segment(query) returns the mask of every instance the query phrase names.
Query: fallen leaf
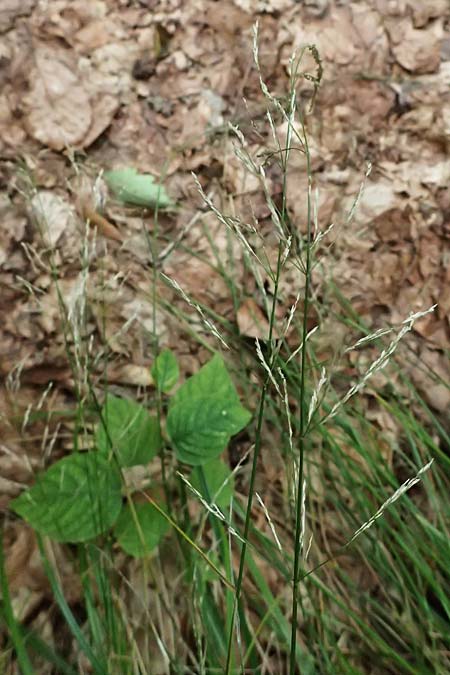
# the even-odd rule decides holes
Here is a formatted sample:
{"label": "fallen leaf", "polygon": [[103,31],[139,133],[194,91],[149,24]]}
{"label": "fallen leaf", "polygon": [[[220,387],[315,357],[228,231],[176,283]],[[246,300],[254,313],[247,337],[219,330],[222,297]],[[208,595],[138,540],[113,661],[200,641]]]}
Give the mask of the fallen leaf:
{"label": "fallen leaf", "polygon": [[74,225],[74,211],[68,202],[58,195],[51,191],[40,191],[32,198],[30,203],[31,211],[37,222],[42,238],[47,246],[55,246],[63,233],[67,228]]}
{"label": "fallen leaf", "polygon": [[420,169],[420,175],[422,184],[437,187],[447,187],[450,181],[450,160],[436,161],[432,164],[424,165],[426,164],[419,165]]}
{"label": "fallen leaf", "polygon": [[[414,368],[411,372],[412,380],[431,407],[440,412],[445,413],[450,409],[450,389],[446,384],[450,378],[450,369],[448,361],[445,355],[436,350],[431,349],[427,346],[423,346],[420,353],[420,360],[424,368]],[[430,380],[428,368],[440,379]]]}
{"label": "fallen leaf", "polygon": [[262,12],[271,13],[286,10],[290,7],[292,0],[233,0],[235,5],[241,9],[249,13],[254,14]]}
{"label": "fallen leaf", "polygon": [[391,210],[396,207],[398,200],[392,185],[384,182],[369,184],[364,189],[356,214],[358,221],[361,219],[367,223]]}
{"label": "fallen leaf", "polygon": [[7,261],[9,255],[14,246],[15,242],[19,242],[24,238],[26,223],[26,219],[10,200],[6,194],[0,196],[0,221],[2,224],[0,231],[0,266]]}
{"label": "fallen leaf", "polygon": [[101,235],[116,241],[123,243],[124,238],[120,231],[105,218],[100,214],[93,210],[87,203],[81,206],[83,217],[87,220],[92,227],[97,227]]}
{"label": "fallen leaf", "polygon": [[304,3],[307,15],[320,18],[325,14],[328,9],[329,4],[329,0],[304,0]]}
{"label": "fallen leaf", "polygon": [[109,383],[116,383],[124,385],[140,386],[145,387],[149,386],[153,384],[153,379],[148,366],[141,366],[134,364],[125,364],[117,366],[112,365],[107,367],[107,377]]}
{"label": "fallen leaf", "polygon": [[92,112],[89,96],[79,80],[76,71],[76,65],[69,51],[40,44],[34,52],[35,65],[30,77],[31,89],[24,99],[26,111],[25,122],[28,133],[41,143],[55,150],[62,150],[66,147],[80,144],[89,130],[92,120]]}
{"label": "fallen leaf", "polygon": [[411,239],[411,208],[407,205],[405,209],[397,208],[390,209],[374,219],[373,224],[375,230],[380,240],[387,243],[394,243],[398,242],[402,243],[407,239]]}
{"label": "fallen leaf", "polygon": [[104,94],[100,94],[91,102],[92,110],[92,122],[84,138],[78,145],[78,147],[85,148],[89,147],[110,125],[120,105],[119,99],[115,96]]}
{"label": "fallen leaf", "polygon": [[31,14],[32,11],[36,3],[36,0],[2,0],[0,11],[0,34],[5,32],[12,28],[16,19],[19,17]]}
{"label": "fallen leaf", "polygon": [[435,30],[434,26],[429,29],[414,29],[409,19],[402,21],[397,20],[387,27],[391,40],[391,48],[395,58],[400,65],[407,70],[417,74],[433,73],[438,70],[440,62],[440,39]]}
{"label": "fallen leaf", "polygon": [[139,174],[135,168],[125,168],[112,171],[105,172],[104,179],[108,186],[118,199],[122,202],[147,208],[155,207],[157,205],[161,208],[167,208],[173,204],[162,185],[156,182],[153,176],[149,174]]}
{"label": "fallen leaf", "polygon": [[[269,334],[269,323],[267,318],[261,309],[252,298],[247,298],[241,305],[237,311],[237,322],[240,334],[248,337],[257,338],[261,340],[268,340]],[[274,331],[273,336],[274,338],[278,337]]]}
{"label": "fallen leaf", "polygon": [[89,22],[74,34],[74,42],[79,52],[89,54],[91,51],[101,47],[108,43],[114,35],[117,30],[113,23],[104,18]]}
{"label": "fallen leaf", "polygon": [[408,0],[407,4],[412,9],[414,26],[416,28],[424,27],[432,19],[437,18],[442,15],[445,15],[449,8],[448,0],[426,0],[426,3],[422,0]]}

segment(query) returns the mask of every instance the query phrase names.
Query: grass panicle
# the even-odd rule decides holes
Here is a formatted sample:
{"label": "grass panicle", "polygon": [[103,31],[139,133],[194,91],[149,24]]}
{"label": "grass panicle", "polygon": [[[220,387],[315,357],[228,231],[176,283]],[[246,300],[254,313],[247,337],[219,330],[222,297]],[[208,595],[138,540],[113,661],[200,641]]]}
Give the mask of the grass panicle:
{"label": "grass panicle", "polygon": [[[274,94],[265,81],[259,59],[258,28],[254,27],[253,58],[267,112],[252,127],[266,145],[255,150],[241,126],[233,120],[220,140],[227,159],[230,147],[245,172],[258,182],[269,216],[264,223],[239,217],[241,201],[232,195],[221,201],[217,189],[205,190],[196,175],[192,178],[208,212],[214,216],[227,244],[218,245],[213,227],[203,211],[190,215],[172,241],[166,238],[156,206],[153,231],[142,225],[149,256],[148,287],[139,291],[152,308],[151,330],[143,329],[154,386],[135,389],[136,414],[123,422],[122,434],[131,435],[143,413],[153,412],[159,449],[146,465],[125,465],[116,427],[104,401],[115,391],[108,377],[113,342],[139,330],[136,308],[120,328],[109,329],[111,290],[125,287],[127,275],[107,273],[96,254],[98,241],[86,222],[80,246],[80,272],[71,294],[64,294],[58,258],[45,222],[45,204],[36,220],[43,245],[23,244],[28,261],[51,279],[58,303],[64,348],[72,373],[74,410],[47,412],[55,385],[49,384],[34,406],[28,406],[17,422],[25,439],[34,421],[53,416],[59,424],[41,438],[42,464],[51,465],[58,450],[58,430],[67,418],[72,428],[73,453],[95,451],[103,438],[109,462],[120,477],[120,508],[129,509],[128,527],[137,533],[133,544],[143,556],[126,556],[114,528],[101,528],[95,540],[77,542],[63,551],[80,580],[80,598],[72,607],[54,545],[38,533],[39,551],[55,605],[73,646],[63,652],[22,620],[9,585],[4,546],[0,547],[1,616],[8,629],[2,659],[29,675],[45,664],[48,673],[92,672],[96,675],[149,675],[153,673],[242,675],[286,672],[290,675],[386,673],[440,675],[450,671],[450,580],[449,433],[446,420],[429,408],[409,378],[410,367],[425,371],[431,382],[450,387],[418,360],[409,342],[415,323],[436,308],[411,313],[399,326],[369,327],[342,295],[330,275],[323,273],[322,257],[334,255],[328,236],[352,226],[371,168],[368,164],[360,188],[342,222],[320,223],[319,194],[312,168],[309,121],[322,76],[322,63],[314,45],[304,47],[289,61],[287,95]],[[165,355],[156,321],[165,314],[188,344],[195,344],[212,359],[191,379],[203,380],[206,367],[215,368],[216,379],[201,392],[199,412],[211,411],[218,389],[225,395],[217,424],[203,444],[220,445],[229,416],[249,420],[248,407],[254,418],[247,428],[234,422],[227,462],[214,456],[212,469],[200,461],[201,445],[185,445],[182,456],[174,440],[181,426],[186,434],[196,410],[177,418],[183,402],[195,399],[195,386],[178,382],[177,355]],[[224,315],[206,304],[165,271],[165,265],[178,251],[210,267],[229,291],[231,313]],[[266,320],[256,317],[256,335],[240,335],[235,317],[248,298],[240,267]],[[345,333],[345,343],[329,358],[320,348],[322,319],[330,320]],[[302,157],[307,183],[305,195],[292,194],[290,176],[292,157]],[[148,522],[141,516],[149,507],[164,534],[148,549]],[[19,362],[6,380],[11,397],[19,392],[23,367]],[[293,222],[291,199],[305,200],[305,222]],[[37,204],[40,193],[27,175],[22,195]],[[344,366],[350,356],[367,356],[364,367],[354,366],[350,380]],[[194,227],[205,236],[202,253],[190,246]],[[18,284],[39,303],[40,290],[21,277]],[[97,346],[87,323],[94,311],[101,336]],[[281,194],[272,194],[271,171],[281,182]],[[285,279],[295,271],[298,287],[286,289]],[[311,57],[315,72],[303,71],[304,55]],[[386,386],[378,385],[382,371],[392,377]],[[100,481],[90,484],[93,501]],[[99,178],[93,192],[100,195]]]}

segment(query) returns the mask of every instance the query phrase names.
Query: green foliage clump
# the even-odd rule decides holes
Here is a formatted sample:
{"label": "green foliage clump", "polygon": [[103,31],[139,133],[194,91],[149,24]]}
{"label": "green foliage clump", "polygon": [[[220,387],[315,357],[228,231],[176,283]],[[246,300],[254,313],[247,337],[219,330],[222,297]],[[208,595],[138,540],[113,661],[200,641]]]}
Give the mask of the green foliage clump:
{"label": "green foliage clump", "polygon": [[[52,465],[33,485],[11,503],[13,510],[27,521],[41,534],[61,542],[83,542],[108,532],[111,528],[123,550],[136,557],[150,553],[170,528],[170,520],[163,506],[159,506],[152,501],[135,502],[130,494],[124,503],[121,476],[121,469],[147,464],[155,458],[164,446],[164,435],[159,418],[151,415],[143,405],[107,394],[95,437],[95,449],[87,452],[75,452]],[[170,399],[167,417],[167,434],[178,461],[196,467],[192,477],[193,485],[205,499],[217,494],[219,507],[230,502],[232,485],[229,468],[217,458],[226,447],[232,435],[238,433],[250,420],[250,414],[241,404],[236,390],[221,357],[216,355],[196,374],[187,380]],[[168,393],[175,385],[180,375],[176,357],[166,349],[158,356],[151,370],[158,391]],[[206,467],[202,477],[207,483],[199,482],[198,467]]]}

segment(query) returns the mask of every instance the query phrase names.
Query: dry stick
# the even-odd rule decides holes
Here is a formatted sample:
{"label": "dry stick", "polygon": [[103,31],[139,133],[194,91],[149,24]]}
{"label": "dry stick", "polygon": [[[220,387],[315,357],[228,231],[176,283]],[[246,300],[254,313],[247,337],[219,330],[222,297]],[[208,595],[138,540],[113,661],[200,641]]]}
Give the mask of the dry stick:
{"label": "dry stick", "polygon": [[124,238],[117,228],[113,225],[105,218],[89,206],[87,205],[83,205],[82,210],[82,216],[88,221],[90,225],[96,226],[102,235],[108,238],[122,243],[124,242]]}

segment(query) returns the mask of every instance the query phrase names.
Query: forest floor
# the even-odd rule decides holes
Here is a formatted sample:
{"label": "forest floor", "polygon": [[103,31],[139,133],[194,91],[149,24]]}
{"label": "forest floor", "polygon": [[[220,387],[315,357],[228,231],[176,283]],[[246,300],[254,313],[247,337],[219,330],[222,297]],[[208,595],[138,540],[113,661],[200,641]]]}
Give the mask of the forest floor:
{"label": "forest floor", "polygon": [[[286,188],[289,220],[300,237],[306,235],[308,179],[303,153],[291,153],[286,186],[266,116],[267,106],[253,58],[253,26],[258,19],[260,70],[268,89],[282,101],[289,95],[289,61],[294,49],[316,44],[324,75],[310,112],[311,80],[300,79],[296,96],[306,115],[319,228],[323,231],[333,224],[313,273],[308,329],[317,327],[315,347],[319,362],[335,364],[335,386],[355,380],[377,356],[377,344],[349,354],[344,350],[359,338],[354,323],[337,320],[346,305],[370,333],[400,325],[410,314],[437,307],[417,321],[405,340],[401,370],[381,370],[359,398],[359,412],[379,433],[383,457],[400,483],[410,475],[396,460],[396,447],[404,448],[403,433],[378,398],[390,388],[409,401],[404,376],[447,433],[450,398],[449,332],[450,326],[450,8],[447,0],[375,0],[369,1],[213,0],[3,0],[0,7],[0,352],[2,435],[0,450],[0,501],[5,517],[5,558],[14,605],[22,624],[37,625],[58,646],[51,594],[32,530],[8,512],[8,505],[43,467],[73,449],[73,420],[50,413],[75,407],[74,374],[68,360],[57,289],[46,256],[51,248],[60,291],[69,313],[82,312],[91,355],[106,347],[109,361],[90,373],[99,384],[105,376],[114,394],[140,398],[154,385],[150,371],[156,331],[159,348],[170,348],[178,357],[182,379],[195,372],[220,345],[186,297],[234,330],[247,351],[253,349],[254,338],[268,339],[268,320],[263,292],[272,293],[271,278],[251,274],[245,252],[201,199],[193,172],[207,196],[220,211],[256,225],[269,261],[276,262],[277,246],[271,211],[260,180],[247,171],[235,153],[236,140],[228,123],[243,131],[249,156],[265,160],[265,186],[278,208]],[[127,167],[156,176],[177,208],[159,213],[128,208],[108,196],[102,172]],[[267,422],[258,486],[266,491],[266,507],[282,523],[277,490],[284,490],[283,461],[268,451],[282,443],[276,427]],[[293,264],[279,282],[276,318],[281,323],[305,286],[300,270]],[[64,546],[54,550],[71,606],[79,605],[83,594]],[[333,528],[340,526],[323,486],[315,485],[315,499],[327,513],[317,526],[324,540],[334,540]],[[375,572],[349,559],[345,571],[370,594],[379,583]],[[368,666],[362,654],[353,672],[337,665],[335,672],[404,673],[403,665]],[[156,271],[147,242],[156,232],[159,251],[170,248]],[[239,457],[251,447],[252,437],[244,435],[234,448]],[[317,64],[307,51],[301,68],[315,75]],[[352,220],[345,219],[362,184],[364,188]],[[286,340],[293,350],[299,335],[294,329]],[[420,501],[425,518],[437,507]],[[351,640],[344,636],[339,648],[352,650]],[[246,404],[254,412],[257,400],[253,392]],[[286,122],[276,118],[276,131],[282,133]],[[85,255],[90,261],[89,276],[85,276]],[[42,419],[28,413],[42,410]]]}

